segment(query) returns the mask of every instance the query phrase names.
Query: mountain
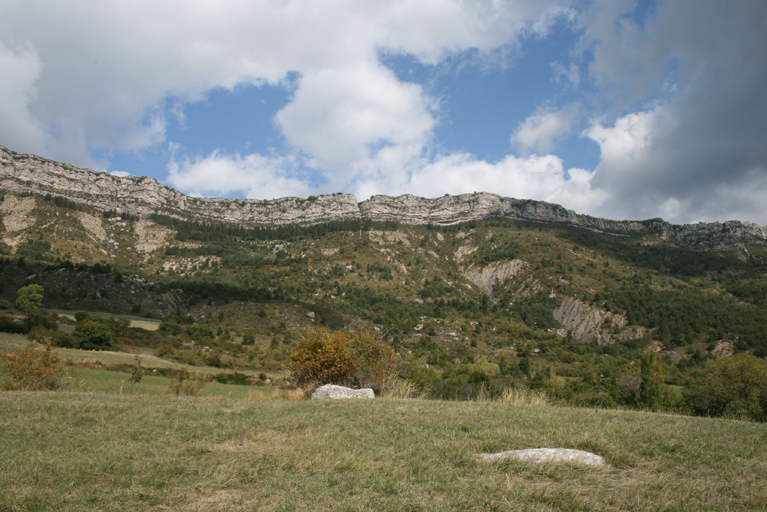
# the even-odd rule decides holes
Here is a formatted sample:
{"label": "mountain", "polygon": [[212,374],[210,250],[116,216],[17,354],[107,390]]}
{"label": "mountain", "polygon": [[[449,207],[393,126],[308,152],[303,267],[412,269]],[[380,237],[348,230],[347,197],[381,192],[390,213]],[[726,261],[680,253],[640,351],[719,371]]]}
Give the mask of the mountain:
{"label": "mountain", "polygon": [[[662,220],[618,221],[581,215],[554,204],[479,193],[433,198],[376,196],[361,202],[347,194],[263,201],[189,197],[150,178],[116,177],[0,148],[0,255],[0,306],[9,309],[20,287],[37,283],[45,289],[45,307],[151,316],[162,320],[162,329],[152,334],[115,330],[114,346],[143,346],[190,364],[230,365],[236,368],[278,368],[284,366],[289,350],[300,336],[318,325],[334,329],[361,329],[375,332],[396,348],[403,360],[402,374],[439,397],[464,398],[514,382],[549,388],[575,402],[607,405],[630,402],[637,392],[638,360],[648,348],[659,353],[668,383],[681,385],[710,359],[740,351],[767,357],[767,227],[739,221],[675,226]],[[55,336],[64,344],[81,342],[77,334],[64,336],[49,323],[27,327]],[[9,315],[0,327],[20,328]]]}
{"label": "mountain", "polygon": [[688,225],[672,225],[660,219],[640,221],[615,221],[577,214],[558,205],[539,201],[505,198],[489,193],[475,193],[429,199],[406,195],[395,197],[376,195],[361,203],[351,194],[337,194],[312,197],[307,200],[291,197],[272,200],[205,198],[189,197],[150,178],[120,177],[79,168],[26,154],[17,154],[0,145],[0,186],[8,191],[56,195],[105,211],[138,215],[162,214],[177,218],[240,224],[248,226],[268,225],[304,224],[349,220],[392,221],[403,224],[428,224],[447,225],[481,219],[496,218],[547,223],[559,223],[619,235],[628,235],[659,231],[665,239],[678,246],[697,250],[716,251],[767,243],[767,227],[760,224],[734,221]]}

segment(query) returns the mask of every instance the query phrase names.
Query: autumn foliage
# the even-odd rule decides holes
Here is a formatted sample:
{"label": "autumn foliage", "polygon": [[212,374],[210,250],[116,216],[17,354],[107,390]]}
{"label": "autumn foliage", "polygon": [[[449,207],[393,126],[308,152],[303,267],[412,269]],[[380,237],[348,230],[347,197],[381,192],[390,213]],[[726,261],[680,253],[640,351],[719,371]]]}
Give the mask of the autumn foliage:
{"label": "autumn foliage", "polygon": [[7,373],[7,377],[0,386],[4,389],[17,390],[53,390],[61,388],[64,380],[70,374],[70,370],[61,362],[52,350],[51,341],[47,340],[41,346],[32,343],[27,349],[15,354],[5,355],[2,362],[4,368]]}
{"label": "autumn foliage", "polygon": [[396,369],[398,356],[388,345],[364,333],[353,334],[341,331],[330,332],[321,328],[302,338],[291,354],[293,377],[297,385],[306,386],[332,384],[356,387],[370,387],[377,391],[381,391]]}

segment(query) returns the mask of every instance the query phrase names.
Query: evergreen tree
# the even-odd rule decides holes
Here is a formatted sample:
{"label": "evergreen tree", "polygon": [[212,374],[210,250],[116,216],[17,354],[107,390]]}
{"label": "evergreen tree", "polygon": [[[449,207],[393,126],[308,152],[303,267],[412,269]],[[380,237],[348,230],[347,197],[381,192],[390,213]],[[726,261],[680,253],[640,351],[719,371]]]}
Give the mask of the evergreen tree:
{"label": "evergreen tree", "polygon": [[662,406],[667,389],[663,376],[663,371],[661,366],[654,351],[649,350],[641,357],[641,382],[639,402],[642,406],[653,409]]}

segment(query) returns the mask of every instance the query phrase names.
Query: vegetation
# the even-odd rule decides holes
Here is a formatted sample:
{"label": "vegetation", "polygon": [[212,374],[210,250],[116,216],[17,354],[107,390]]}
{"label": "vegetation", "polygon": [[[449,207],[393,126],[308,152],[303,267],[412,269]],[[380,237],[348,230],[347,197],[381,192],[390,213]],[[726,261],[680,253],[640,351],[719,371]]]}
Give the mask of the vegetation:
{"label": "vegetation", "polygon": [[[25,227],[18,229],[15,247],[0,245],[0,331],[50,338],[56,347],[81,358],[76,349],[124,352],[126,373],[135,354],[216,376],[216,384],[242,386],[263,372],[276,381],[289,374],[297,344],[323,327],[327,332],[376,332],[376,339],[399,357],[393,376],[434,399],[500,399],[509,389],[543,395],[555,404],[595,407],[621,407],[714,415],[681,397],[680,391],[692,392],[717,359],[735,353],[767,358],[767,316],[765,308],[767,246],[755,244],[745,250],[694,251],[669,244],[648,220],[648,230],[631,236],[616,236],[568,226],[495,218],[448,225],[417,226],[349,220],[305,226],[244,225],[160,216],[138,218],[115,210],[105,212],[64,198],[25,195],[34,204]],[[601,321],[585,331],[572,319],[563,319],[560,305],[572,298]],[[29,309],[18,297],[38,288],[42,295]],[[469,280],[470,271],[486,271],[482,287]],[[363,380],[345,377],[353,386]],[[494,265],[514,260],[514,265]]]}
{"label": "vegetation", "polygon": [[[202,510],[419,510],[442,511],[469,510],[688,510],[731,511],[764,510],[767,506],[765,424],[621,411],[509,405],[493,402],[390,400],[328,402],[258,401],[197,397],[15,392],[0,394],[0,408],[3,412],[3,470],[0,474],[0,510]],[[482,465],[475,454],[540,446],[557,446],[587,450],[606,457],[611,466],[599,468],[509,461]]]}
{"label": "vegetation", "polygon": [[41,347],[35,343],[31,343],[28,348],[17,353],[4,355],[2,369],[7,376],[0,384],[0,389],[11,390],[23,390],[32,391],[55,390],[64,386],[66,377],[71,376],[72,372],[52,351],[50,340],[44,340]]}
{"label": "vegetation", "polygon": [[739,419],[747,419],[763,422],[767,421],[767,363],[763,360],[747,354],[739,354],[732,357],[714,361],[708,366],[704,375],[693,382],[684,392],[685,400],[694,413],[707,416],[720,416]]}
{"label": "vegetation", "polygon": [[396,370],[397,356],[389,346],[364,333],[329,332],[325,329],[320,328],[303,337],[291,353],[291,369],[293,378],[297,385],[313,387],[326,384],[360,387],[370,387],[379,392],[383,390],[385,386],[392,378]]}
{"label": "vegetation", "polygon": [[180,367],[172,376],[169,385],[172,392],[177,395],[182,395],[199,396],[205,384],[204,379],[200,376],[195,374],[191,374],[186,367]]}
{"label": "vegetation", "polygon": [[37,284],[32,284],[20,288],[18,292],[18,298],[16,299],[15,306],[24,313],[31,315],[36,314],[42,306],[44,291],[43,287]]}

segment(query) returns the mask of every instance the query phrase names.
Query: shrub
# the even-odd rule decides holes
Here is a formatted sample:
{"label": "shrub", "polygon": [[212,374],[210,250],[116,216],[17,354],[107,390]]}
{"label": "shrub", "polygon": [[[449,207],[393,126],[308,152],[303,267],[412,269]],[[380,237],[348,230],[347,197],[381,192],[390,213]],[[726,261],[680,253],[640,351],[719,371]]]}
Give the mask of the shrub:
{"label": "shrub", "polygon": [[114,328],[109,321],[95,317],[89,317],[77,323],[74,333],[79,339],[79,348],[90,350],[104,350],[110,348],[115,335]]}
{"label": "shrub", "polygon": [[140,383],[143,377],[144,373],[144,369],[141,365],[141,359],[137,354],[134,359],[134,363],[131,367],[131,375],[129,379],[130,387],[130,391],[132,394],[132,389],[134,385]]}
{"label": "shrub", "polygon": [[71,370],[64,365],[52,350],[52,344],[51,340],[45,340],[42,347],[33,343],[27,349],[15,354],[4,355],[3,364],[9,376],[2,384],[2,389],[17,390],[54,390],[62,387],[65,378],[71,375]]}
{"label": "shrub", "polygon": [[332,384],[350,386],[370,387],[379,392],[385,388],[386,383],[393,374],[396,368],[397,356],[392,348],[364,333],[352,334],[340,331],[330,332],[320,327],[311,334],[303,337],[291,353],[293,378],[298,385],[312,385]]}
{"label": "shrub", "polygon": [[170,389],[177,395],[199,396],[205,384],[205,382],[201,376],[192,374],[188,371],[186,367],[181,367],[171,378],[169,385]]}
{"label": "shrub", "polygon": [[37,313],[42,306],[43,300],[44,290],[42,286],[37,284],[32,284],[23,287],[18,290],[18,294],[15,303],[16,307],[23,312],[31,315]]}
{"label": "shrub", "polygon": [[767,421],[767,363],[763,360],[748,354],[739,354],[734,356],[712,362],[707,369],[704,377],[692,383],[684,393],[684,400],[695,414],[710,416],[721,416],[739,419],[749,419],[757,421]]}

